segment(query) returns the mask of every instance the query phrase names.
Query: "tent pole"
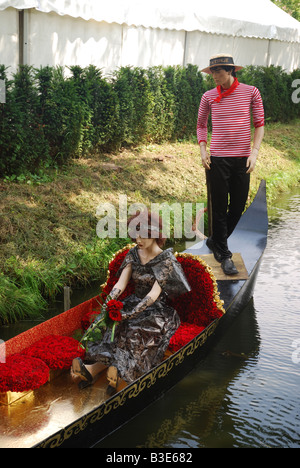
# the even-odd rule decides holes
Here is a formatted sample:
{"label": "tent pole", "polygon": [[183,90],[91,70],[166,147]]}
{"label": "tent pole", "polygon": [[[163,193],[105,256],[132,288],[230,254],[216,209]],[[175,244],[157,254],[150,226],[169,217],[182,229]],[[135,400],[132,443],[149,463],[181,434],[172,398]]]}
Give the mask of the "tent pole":
{"label": "tent pole", "polygon": [[19,66],[28,64],[28,54],[27,50],[28,42],[28,11],[26,10],[20,10],[19,13]]}
{"label": "tent pole", "polygon": [[187,36],[188,32],[186,30],[185,33],[184,46],[183,61],[183,67],[187,66],[186,65],[186,60],[187,44]]}

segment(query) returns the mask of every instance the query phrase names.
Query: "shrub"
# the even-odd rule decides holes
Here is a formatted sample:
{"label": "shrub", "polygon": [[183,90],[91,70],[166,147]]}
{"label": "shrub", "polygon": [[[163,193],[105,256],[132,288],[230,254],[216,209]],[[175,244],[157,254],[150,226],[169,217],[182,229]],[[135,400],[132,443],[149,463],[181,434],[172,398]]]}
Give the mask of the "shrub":
{"label": "shrub", "polygon": [[44,134],[47,141],[52,162],[59,164],[67,162],[70,157],[78,155],[82,139],[83,110],[74,79],[65,78],[63,68],[61,67],[55,68],[45,67],[36,72],[37,78],[39,85],[40,109],[42,120]]}
{"label": "shrub", "polygon": [[4,174],[11,174],[15,172],[20,172],[20,169],[30,167],[33,171],[43,162],[49,159],[48,145],[44,135],[39,103],[39,99],[38,90],[32,68],[27,66],[22,66],[19,71],[15,74],[13,81],[6,81],[7,85],[6,104],[1,106],[0,123],[0,167]]}
{"label": "shrub", "polygon": [[300,115],[291,99],[292,93],[292,75],[288,75],[281,67],[272,66],[268,67],[259,67],[249,66],[238,72],[238,80],[247,84],[256,86],[260,90],[264,105],[266,120],[277,122],[287,122]]}

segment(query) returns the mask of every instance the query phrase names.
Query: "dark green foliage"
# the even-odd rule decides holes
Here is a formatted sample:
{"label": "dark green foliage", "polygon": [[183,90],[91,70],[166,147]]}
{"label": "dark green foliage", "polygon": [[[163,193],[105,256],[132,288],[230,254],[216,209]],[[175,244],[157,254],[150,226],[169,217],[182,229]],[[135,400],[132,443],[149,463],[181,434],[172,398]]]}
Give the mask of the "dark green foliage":
{"label": "dark green foliage", "polygon": [[[188,139],[195,136],[198,109],[201,97],[206,90],[215,86],[210,76],[203,77],[197,66],[192,65],[171,67],[151,67],[147,69],[128,67],[123,67],[117,70],[110,79],[102,76],[102,71],[91,65],[84,69],[78,66],[70,67],[68,77],[61,66],[57,68],[45,67],[38,70],[23,65],[11,80],[7,79],[5,66],[0,64],[0,79],[6,82],[6,104],[0,104],[0,177],[37,172],[52,165],[56,167],[68,162],[71,158],[96,151],[112,151],[125,146],[137,145],[149,142],[159,143],[165,141]],[[267,120],[286,122],[300,117],[300,104],[292,101],[293,83],[300,78],[300,71],[296,70],[292,74],[288,74],[280,67],[260,67],[248,66],[238,73],[239,81],[258,87],[262,95]]]}
{"label": "dark green foliage", "polygon": [[[38,91],[34,74],[31,67],[23,66],[14,76],[14,81],[6,81],[7,90],[6,95],[6,104],[1,104],[0,123],[0,167],[1,173],[5,174],[18,173],[23,167],[30,167],[33,172],[39,166],[40,162],[48,160],[48,149],[43,130]],[[2,72],[3,79],[5,79],[4,69]]]}
{"label": "dark green foliage", "polygon": [[281,67],[269,66],[271,67],[259,67],[249,66],[238,72],[239,81],[255,86],[260,90],[264,104],[266,120],[285,122],[289,121],[293,118],[300,116],[300,109],[296,107],[292,100],[292,94],[293,90],[292,85],[292,75],[285,73]]}
{"label": "dark green foliage", "polygon": [[42,119],[43,129],[52,163],[59,164],[67,162],[69,158],[77,155],[79,150],[82,138],[82,129],[84,118],[84,113],[76,85],[76,81],[64,77],[63,68],[54,68],[46,67],[39,69],[36,73],[39,85],[40,112]]}

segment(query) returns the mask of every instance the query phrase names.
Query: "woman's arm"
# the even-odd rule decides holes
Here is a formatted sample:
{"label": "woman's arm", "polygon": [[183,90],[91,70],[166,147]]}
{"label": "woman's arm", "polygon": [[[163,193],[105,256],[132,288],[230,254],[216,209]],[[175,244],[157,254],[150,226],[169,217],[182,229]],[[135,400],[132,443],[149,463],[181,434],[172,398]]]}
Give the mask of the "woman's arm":
{"label": "woman's arm", "polygon": [[123,317],[126,318],[131,319],[135,317],[142,312],[149,306],[153,304],[158,298],[161,294],[162,290],[157,281],[156,281],[153,286],[151,290],[144,299],[142,299],[136,307],[135,307],[130,315]]}
{"label": "woman's arm", "polygon": [[116,300],[124,291],[126,288],[128,284],[132,274],[132,265],[128,264],[124,269],[122,272],[118,281],[113,288],[110,293],[111,298]]}

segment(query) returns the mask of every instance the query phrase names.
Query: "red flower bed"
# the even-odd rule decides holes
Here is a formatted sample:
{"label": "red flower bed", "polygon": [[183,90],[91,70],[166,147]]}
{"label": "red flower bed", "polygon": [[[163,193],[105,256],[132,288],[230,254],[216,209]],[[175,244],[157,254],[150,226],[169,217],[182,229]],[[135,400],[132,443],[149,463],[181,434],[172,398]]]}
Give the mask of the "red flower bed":
{"label": "red flower bed", "polygon": [[71,367],[73,359],[77,357],[83,358],[86,352],[79,346],[79,342],[71,337],[51,335],[38,341],[22,352],[25,356],[37,357],[44,361],[48,365],[50,369],[68,369]]}
{"label": "red flower bed", "polygon": [[16,392],[23,392],[37,389],[46,383],[49,378],[49,368],[42,360],[28,356],[16,354],[8,357],[5,364],[0,364],[0,392],[4,393],[9,391]]}
{"label": "red flower bed", "polygon": [[170,351],[175,352],[182,348],[184,346],[190,341],[203,331],[206,327],[202,327],[192,324],[186,323],[182,323],[171,339],[169,345],[169,347]]}

